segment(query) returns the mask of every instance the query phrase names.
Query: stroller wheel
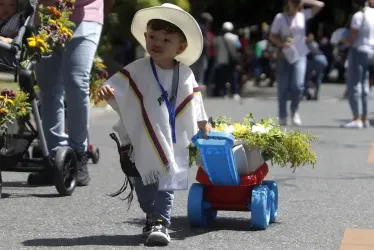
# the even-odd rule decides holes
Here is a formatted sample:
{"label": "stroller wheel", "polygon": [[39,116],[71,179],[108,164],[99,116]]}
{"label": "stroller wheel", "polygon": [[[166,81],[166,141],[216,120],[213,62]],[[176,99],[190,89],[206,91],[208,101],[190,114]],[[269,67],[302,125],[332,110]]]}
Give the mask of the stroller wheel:
{"label": "stroller wheel", "polygon": [[61,147],[57,152],[54,164],[55,186],[57,190],[61,196],[69,196],[73,193],[77,183],[77,158],[75,153],[72,148],[68,147]]}
{"label": "stroller wheel", "polygon": [[95,150],[91,153],[92,155],[92,161],[95,165],[96,164],[99,162],[100,158],[100,152],[99,148],[95,148]]}

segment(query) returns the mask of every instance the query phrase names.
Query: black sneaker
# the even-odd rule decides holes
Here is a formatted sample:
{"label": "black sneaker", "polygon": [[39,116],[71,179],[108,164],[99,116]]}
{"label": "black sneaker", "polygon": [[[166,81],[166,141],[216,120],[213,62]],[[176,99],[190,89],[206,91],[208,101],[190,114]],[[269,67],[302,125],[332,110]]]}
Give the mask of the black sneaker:
{"label": "black sneaker", "polygon": [[87,186],[89,183],[91,179],[89,175],[87,163],[88,161],[87,153],[86,152],[84,153],[77,153],[77,166],[78,170],[77,179],[77,186]]}
{"label": "black sneaker", "polygon": [[147,239],[147,243],[153,245],[168,245],[169,242],[170,244],[170,234],[169,236],[167,227],[164,226],[162,222],[157,222],[153,224],[151,231]]}
{"label": "black sneaker", "polygon": [[150,234],[152,230],[152,224],[151,222],[147,220],[145,226],[143,228],[142,233],[142,237],[144,238],[148,238],[148,237]]}

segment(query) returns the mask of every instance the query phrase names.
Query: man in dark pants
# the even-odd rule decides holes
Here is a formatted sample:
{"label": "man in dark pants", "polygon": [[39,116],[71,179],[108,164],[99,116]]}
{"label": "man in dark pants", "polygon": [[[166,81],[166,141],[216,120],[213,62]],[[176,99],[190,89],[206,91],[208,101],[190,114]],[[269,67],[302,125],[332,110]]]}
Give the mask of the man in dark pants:
{"label": "man in dark pants", "polygon": [[222,35],[217,37],[215,40],[216,54],[216,59],[217,67],[215,73],[215,79],[216,85],[214,93],[214,96],[221,96],[222,92],[225,98],[227,97],[226,83],[231,83],[231,89],[234,99],[241,102],[241,98],[238,92],[238,82],[234,78],[234,74],[238,65],[239,56],[237,51],[241,48],[241,44],[238,36],[232,33],[234,27],[231,22],[225,22],[222,27]]}

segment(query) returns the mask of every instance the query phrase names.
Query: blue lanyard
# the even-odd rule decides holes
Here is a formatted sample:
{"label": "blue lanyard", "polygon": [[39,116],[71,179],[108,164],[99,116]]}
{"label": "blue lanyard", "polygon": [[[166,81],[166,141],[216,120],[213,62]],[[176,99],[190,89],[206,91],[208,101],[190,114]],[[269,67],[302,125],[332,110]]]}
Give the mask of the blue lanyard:
{"label": "blue lanyard", "polygon": [[[175,99],[174,100],[171,105],[168,96],[168,94],[163,87],[159,80],[155,64],[152,58],[150,58],[151,65],[154,77],[155,77],[157,81],[163,96],[168,112],[169,116],[169,120],[171,128],[172,137],[173,143],[176,143],[175,121],[176,119],[176,100],[178,88],[178,80],[176,83],[177,85],[175,89],[175,93],[171,93],[175,96],[170,97]],[[175,68],[172,73],[175,74]],[[173,85],[172,88],[173,90]]]}

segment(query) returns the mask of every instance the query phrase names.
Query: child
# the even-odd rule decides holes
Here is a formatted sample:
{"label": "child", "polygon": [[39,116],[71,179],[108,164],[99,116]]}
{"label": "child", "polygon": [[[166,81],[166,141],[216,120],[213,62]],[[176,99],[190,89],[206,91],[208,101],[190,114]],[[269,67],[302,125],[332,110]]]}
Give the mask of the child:
{"label": "child", "polygon": [[164,4],[160,6],[140,10],[135,15],[131,26],[132,33],[142,46],[146,49],[150,56],[138,60],[128,65],[109,79],[99,91],[100,98],[105,99],[116,110],[120,117],[120,121],[113,127],[119,134],[123,145],[131,144],[133,148],[133,158],[137,169],[141,177],[133,178],[134,185],[140,206],[146,215],[146,223],[142,234],[147,237],[147,243],[154,244],[167,244],[171,241],[167,230],[170,224],[174,195],[173,190],[188,189],[188,146],[193,135],[197,133],[197,127],[206,135],[210,130],[197,82],[189,66],[198,60],[201,54],[203,46],[203,37],[198,24],[192,16],[175,5],[169,4]]}
{"label": "child", "polygon": [[14,37],[18,34],[18,32],[24,21],[23,12],[18,12],[17,14],[18,5],[18,1],[16,0],[0,0],[0,41],[8,43],[12,42]]}

